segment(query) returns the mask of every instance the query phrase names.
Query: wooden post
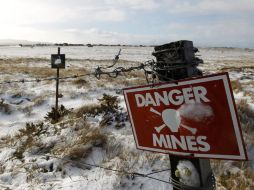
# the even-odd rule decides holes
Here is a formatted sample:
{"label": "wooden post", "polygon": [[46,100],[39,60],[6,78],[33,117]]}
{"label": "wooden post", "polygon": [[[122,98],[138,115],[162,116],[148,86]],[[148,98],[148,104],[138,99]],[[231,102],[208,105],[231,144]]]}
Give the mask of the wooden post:
{"label": "wooden post", "polygon": [[[56,96],[55,111],[55,119],[57,122],[58,118],[58,114],[59,116],[58,111],[58,104],[59,90],[59,68],[57,68],[56,84]],[[58,55],[60,55],[60,47],[58,47]]]}
{"label": "wooden post", "polygon": [[[193,48],[193,42],[184,40],[185,41],[179,41],[154,47],[155,51],[153,53],[157,60],[157,65],[163,69],[157,71],[159,75],[158,77],[160,81],[164,82],[170,79],[178,80],[196,76],[202,75],[202,72],[195,67],[203,60],[196,58],[194,53],[197,49]],[[177,166],[180,160],[188,160],[194,165],[198,172],[200,177],[200,186],[208,190],[215,189],[215,181],[213,177],[209,159],[187,158],[174,155],[169,155],[170,162],[171,168],[171,176],[174,180],[179,181],[175,174],[176,169],[177,171]],[[169,70],[164,70],[165,66],[187,66],[181,69]],[[172,188],[176,190],[180,188]]]}

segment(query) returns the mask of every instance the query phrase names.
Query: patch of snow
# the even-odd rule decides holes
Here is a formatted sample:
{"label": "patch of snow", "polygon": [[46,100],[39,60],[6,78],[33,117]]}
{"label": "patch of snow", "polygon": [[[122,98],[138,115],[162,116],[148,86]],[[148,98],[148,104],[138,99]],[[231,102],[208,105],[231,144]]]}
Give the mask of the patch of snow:
{"label": "patch of snow", "polygon": [[200,187],[200,177],[197,170],[193,164],[190,161],[186,160],[180,160],[177,166],[177,170],[179,171],[179,176],[180,182],[184,183],[186,185],[194,187]]}

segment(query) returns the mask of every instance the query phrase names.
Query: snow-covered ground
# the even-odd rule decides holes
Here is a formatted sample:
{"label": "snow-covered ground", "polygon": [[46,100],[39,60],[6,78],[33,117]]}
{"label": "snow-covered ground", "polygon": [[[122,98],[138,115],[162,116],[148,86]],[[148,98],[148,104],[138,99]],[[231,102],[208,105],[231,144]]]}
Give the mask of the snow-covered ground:
{"label": "snow-covered ground", "polygon": [[[134,72],[115,79],[104,77],[99,81],[93,76],[89,76],[60,81],[60,94],[64,95],[59,100],[59,105],[63,105],[69,111],[56,123],[45,118],[55,104],[55,81],[48,81],[28,83],[10,83],[0,84],[0,189],[104,189],[166,189],[172,189],[172,185],[155,180],[107,170],[83,164],[86,163],[128,172],[138,172],[144,174],[169,168],[168,155],[158,154],[137,150],[135,144],[130,124],[128,120],[123,96],[121,92],[122,87],[145,84],[144,75],[140,72]],[[199,67],[207,74],[223,71],[229,72],[242,125],[244,137],[250,159],[254,160],[254,122],[253,118],[254,108],[254,50],[225,48],[200,48],[199,54],[205,63]],[[110,65],[114,56],[121,48],[122,50],[118,66],[129,67],[154,58],[151,54],[154,48],[148,47],[95,47],[90,48],[86,47],[61,47],[61,53],[65,53],[67,58],[66,69],[60,71],[60,76],[68,76],[76,74],[84,74],[93,72],[96,67]],[[31,79],[55,76],[56,71],[50,68],[50,54],[57,53],[57,47],[0,47],[0,82],[11,80]],[[232,189],[232,183],[236,187],[245,180],[248,185],[240,187],[254,187],[253,180],[254,162],[212,161],[213,168],[218,182],[218,187]],[[163,172],[150,175],[156,178],[168,181],[170,171]],[[105,110],[103,97],[109,97],[115,103],[110,110]]]}

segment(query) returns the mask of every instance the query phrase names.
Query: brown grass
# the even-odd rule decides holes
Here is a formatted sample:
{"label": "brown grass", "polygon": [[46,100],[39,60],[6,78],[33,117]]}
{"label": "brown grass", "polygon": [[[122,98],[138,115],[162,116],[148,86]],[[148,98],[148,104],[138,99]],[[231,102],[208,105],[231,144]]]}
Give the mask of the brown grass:
{"label": "brown grass", "polygon": [[[48,68],[42,67],[36,67],[18,66],[12,66],[6,67],[0,66],[1,73],[2,72],[8,74],[20,74],[20,73],[31,76],[32,77],[55,77],[56,75],[56,69],[51,69],[49,66]],[[60,77],[65,76],[71,76],[84,74],[88,73],[86,69],[79,69],[75,68],[77,69],[61,69],[60,73]]]}
{"label": "brown grass", "polygon": [[85,115],[97,115],[100,111],[100,105],[96,104],[89,104],[91,105],[86,105],[81,107],[74,112],[76,116],[76,117],[80,118],[78,117],[83,117]]}
{"label": "brown grass", "polygon": [[40,96],[36,97],[34,100],[33,98],[34,106],[41,106],[45,101],[45,96]]}
{"label": "brown grass", "polygon": [[77,86],[79,88],[84,87],[88,87],[89,86],[89,82],[87,80],[80,78],[75,80],[71,83]]}
{"label": "brown grass", "polygon": [[240,80],[233,80],[235,81],[231,81],[231,85],[232,89],[236,92],[239,92],[243,90],[243,88],[240,82],[238,81]]}
{"label": "brown grass", "polygon": [[10,106],[7,102],[6,104],[2,98],[0,101],[0,112],[4,113],[5,114],[11,114],[12,111]]}
{"label": "brown grass", "polygon": [[43,123],[36,124],[36,125],[32,123],[27,123],[25,128],[19,130],[19,133],[16,134],[14,138],[19,142],[21,143],[19,147],[17,148],[15,154],[14,152],[14,157],[16,157],[18,159],[22,159],[23,157],[23,153],[28,149],[35,146],[37,147],[41,147],[41,143],[40,143],[37,141],[35,139],[36,136],[40,136],[43,130]]}
{"label": "brown grass", "polygon": [[253,125],[254,119],[254,112],[249,106],[247,102],[247,100],[242,100],[244,99],[240,100],[237,104],[237,110],[239,115],[240,121],[241,123],[245,124],[252,123]]}
{"label": "brown grass", "polygon": [[243,134],[245,141],[246,144],[252,144],[250,145],[254,146],[254,112],[249,106],[246,100],[241,100],[241,101],[237,103],[237,109],[241,125],[243,133]]}
{"label": "brown grass", "polygon": [[239,72],[245,72],[247,70],[254,70],[254,65],[253,67],[254,63],[253,62],[251,66],[245,66],[241,65],[235,66],[229,66],[221,68],[221,71],[226,72],[234,71]]}
{"label": "brown grass", "polygon": [[253,59],[240,58],[242,59],[226,60],[219,60],[215,61],[219,64],[218,65],[224,64],[227,65],[230,65],[227,67],[252,67],[254,66],[254,62]]}
{"label": "brown grass", "polygon": [[16,139],[14,138],[11,137],[13,136],[7,135],[2,137],[1,136],[0,143],[0,148],[3,148],[7,146],[14,146],[15,142],[16,144]]}
{"label": "brown grass", "polygon": [[[213,172],[215,173],[217,182],[217,189],[231,189],[243,190],[250,189],[248,190],[254,189],[254,173],[252,170],[252,162],[238,161],[228,161],[214,160],[210,163],[212,163]],[[249,106],[246,100],[242,100],[237,103],[237,109],[243,132],[244,139],[246,144],[250,144],[254,145],[254,112]],[[240,168],[238,169],[240,170],[235,173],[231,173],[227,168],[229,167],[233,167]],[[227,166],[225,165],[230,164]]]}
{"label": "brown grass", "polygon": [[250,190],[254,189],[254,173],[249,170],[243,170],[245,171],[241,171],[235,174],[228,173],[224,174],[222,174],[218,177],[217,178],[217,185],[218,187],[222,186],[227,188],[225,189],[236,190]]}
{"label": "brown grass", "polygon": [[12,64],[16,65],[22,63],[31,63],[42,62],[46,62],[50,63],[50,60],[45,58],[25,58],[19,57],[21,58],[12,58],[4,59],[0,59],[0,65],[4,65],[5,64],[9,65]]}
{"label": "brown grass", "polygon": [[[216,178],[216,183],[217,189],[222,189],[220,190],[229,189],[233,189],[238,188],[236,189],[242,190],[249,189],[249,190],[253,189],[254,185],[254,172],[250,170],[252,167],[250,162],[240,161],[230,161],[216,160],[212,160],[211,162],[214,174],[215,174]],[[235,172],[234,173],[229,171],[228,168],[230,165],[230,168],[235,167],[239,168],[239,170]]]}
{"label": "brown grass", "polygon": [[64,153],[64,156],[70,159],[77,160],[83,159],[87,157],[92,150],[93,147],[101,147],[105,145],[106,143],[106,138],[105,134],[101,133],[102,132],[98,129],[91,129],[90,127],[88,131],[87,129],[79,131],[76,137],[75,136],[72,142],[71,141],[72,146],[67,145],[59,147],[61,148],[56,151],[60,153]]}
{"label": "brown grass", "polygon": [[80,119],[80,120],[73,123],[70,119],[68,123],[64,122],[64,126],[67,126],[75,131],[75,133],[73,133],[71,138],[69,137],[63,137],[62,140],[63,142],[59,143],[53,148],[52,149],[52,153],[58,155],[60,154],[69,159],[78,160],[86,158],[90,153],[91,152],[93,147],[104,147],[107,142],[107,138],[105,134],[101,132],[102,131],[98,128],[94,128],[87,124],[84,120]]}

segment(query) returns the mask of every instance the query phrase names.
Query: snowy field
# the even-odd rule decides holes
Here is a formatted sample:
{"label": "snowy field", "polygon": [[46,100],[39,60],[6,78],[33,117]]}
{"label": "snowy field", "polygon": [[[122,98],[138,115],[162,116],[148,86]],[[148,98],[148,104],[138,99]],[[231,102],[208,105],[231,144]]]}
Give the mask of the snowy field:
{"label": "snowy field", "polygon": [[[172,185],[157,180],[130,175],[134,172],[145,174],[152,173],[159,170],[168,169],[170,165],[168,155],[151,153],[136,149],[131,127],[129,122],[121,89],[130,86],[147,84],[144,75],[141,71],[131,73],[114,78],[104,76],[99,80],[92,75],[84,77],[65,80],[60,80],[59,92],[61,96],[59,100],[59,105],[63,105],[58,123],[51,119],[50,111],[55,104],[55,80],[24,83],[5,83],[6,81],[21,80],[30,80],[48,77],[55,77],[56,71],[50,68],[50,55],[57,53],[57,47],[14,47],[0,47],[0,184],[0,188],[5,190],[14,189],[70,189],[109,190],[113,189],[134,190],[139,189],[150,190],[154,189],[167,190],[172,189]],[[211,160],[212,166],[217,182],[218,189],[254,189],[254,67],[254,50],[246,49],[220,48],[200,48],[198,53],[205,63],[199,67],[205,74],[221,72],[229,72],[245,141],[250,161],[244,162]],[[97,66],[107,66],[112,64],[112,60],[117,52],[122,48],[120,59],[117,65],[125,67],[136,66],[143,62],[155,58],[151,55],[153,47],[95,47],[90,48],[86,47],[62,47],[60,52],[66,54],[66,69],[60,71],[60,77],[88,74],[94,71]],[[168,181],[170,170],[150,175],[150,177]],[[127,173],[105,170],[109,168]],[[101,168],[92,166],[91,165],[101,166]]]}

